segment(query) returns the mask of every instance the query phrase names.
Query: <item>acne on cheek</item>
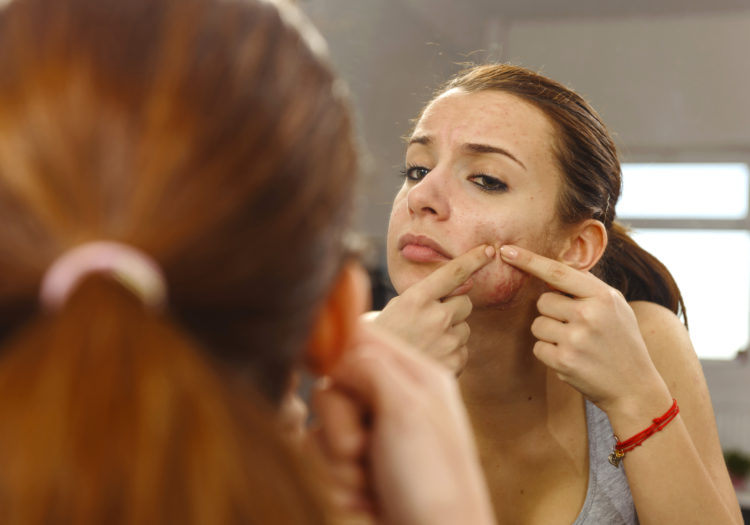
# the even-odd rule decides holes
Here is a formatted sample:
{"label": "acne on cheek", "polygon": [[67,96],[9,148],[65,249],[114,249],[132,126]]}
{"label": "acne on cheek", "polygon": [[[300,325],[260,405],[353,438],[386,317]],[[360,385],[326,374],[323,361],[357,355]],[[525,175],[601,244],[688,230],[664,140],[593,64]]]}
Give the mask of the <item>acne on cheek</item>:
{"label": "acne on cheek", "polygon": [[[506,304],[512,300],[518,290],[522,285],[525,277],[523,273],[504,262],[496,255],[494,260],[473,275],[473,285],[469,295],[475,306],[500,306]],[[474,237],[474,243],[481,239],[488,244],[493,244],[496,248],[507,243],[517,243],[518,239],[509,240],[506,233],[509,228],[508,224],[495,222],[489,223],[479,217],[471,217],[465,218],[465,222],[475,224]]]}
{"label": "acne on cheek", "polygon": [[529,278],[528,275],[497,259],[474,275],[474,285],[470,294],[473,303],[478,307],[502,307],[512,302],[518,292]]}

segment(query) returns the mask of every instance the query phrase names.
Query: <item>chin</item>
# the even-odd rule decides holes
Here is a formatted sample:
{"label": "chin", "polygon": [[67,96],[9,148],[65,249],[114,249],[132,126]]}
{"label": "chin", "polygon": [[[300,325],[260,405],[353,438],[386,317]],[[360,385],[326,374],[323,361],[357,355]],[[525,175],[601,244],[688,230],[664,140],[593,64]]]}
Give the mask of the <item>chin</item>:
{"label": "chin", "polygon": [[439,267],[437,265],[432,265],[428,266],[424,265],[410,265],[410,267],[405,267],[401,265],[389,265],[389,278],[394,289],[399,295],[412,286],[423,280]]}

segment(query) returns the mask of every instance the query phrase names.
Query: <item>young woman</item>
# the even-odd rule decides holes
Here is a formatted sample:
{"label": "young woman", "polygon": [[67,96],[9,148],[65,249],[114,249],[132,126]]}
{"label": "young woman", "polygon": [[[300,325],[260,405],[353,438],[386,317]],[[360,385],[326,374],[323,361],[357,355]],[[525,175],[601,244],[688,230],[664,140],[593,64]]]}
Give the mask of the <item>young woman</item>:
{"label": "young woman", "polygon": [[[684,313],[680,292],[666,268],[634,243],[615,221],[615,207],[620,191],[620,167],[615,147],[598,115],[581,97],[552,80],[522,68],[506,65],[477,66],[449,82],[423,111],[408,141],[403,184],[394,201],[387,238],[389,273],[399,295],[374,319],[461,372],[460,386],[471,417],[499,522],[519,524],[741,523],[739,507],[724,465],[706,384],[686,330],[675,314]],[[474,273],[474,259],[484,246],[498,247],[498,257]]]}
{"label": "young woman", "polygon": [[[306,362],[334,379],[320,400],[323,414],[348,413],[349,428],[325,427],[330,443],[354,435],[363,444],[345,449],[351,459],[372,461],[378,473],[359,484],[374,500],[376,517],[395,522],[452,524],[465,513],[473,524],[493,521],[458,390],[444,371],[376,333],[356,332],[358,312],[364,310],[367,286],[344,244],[357,168],[349,111],[339,83],[320,54],[320,41],[288,5],[254,0],[15,0],[0,10],[0,468],[0,521],[4,524],[318,524],[334,522],[323,476],[286,447],[275,425],[275,413],[294,369]],[[413,433],[408,444],[392,428],[402,428],[408,396],[420,408],[409,419]],[[441,516],[423,503],[436,498],[443,504]],[[438,472],[457,472],[457,477],[437,476],[431,485],[422,481]],[[359,414],[365,411],[373,427],[362,427]]]}

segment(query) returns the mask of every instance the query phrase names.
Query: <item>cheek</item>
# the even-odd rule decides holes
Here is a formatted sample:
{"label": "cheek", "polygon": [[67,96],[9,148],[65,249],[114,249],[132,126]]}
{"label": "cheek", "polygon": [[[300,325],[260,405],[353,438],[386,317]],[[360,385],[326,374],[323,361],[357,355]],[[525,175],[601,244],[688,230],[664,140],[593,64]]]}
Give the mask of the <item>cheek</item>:
{"label": "cheek", "polygon": [[[497,256],[494,261],[483,268],[474,275],[474,285],[468,295],[476,307],[495,307],[500,308],[513,305],[516,299],[520,299],[519,292],[528,287],[531,277],[527,274],[504,262]],[[492,226],[480,227],[477,232],[481,242],[493,243],[496,247],[505,244],[514,244],[548,256],[550,247],[543,230],[534,232],[529,225],[518,224],[509,221],[499,227],[496,224]]]}
{"label": "cheek", "polygon": [[394,198],[389,218],[388,231],[388,242],[392,241],[391,237],[395,235],[409,220],[409,215],[408,204],[406,199],[407,193],[406,188],[402,187]]}
{"label": "cheek", "polygon": [[403,190],[396,197],[394,201],[389,220],[386,241],[386,254],[388,274],[392,284],[397,293],[401,293],[410,286],[421,280],[429,274],[425,269],[408,264],[399,256],[397,248],[398,238],[403,231],[408,221],[408,209],[405,201],[402,197]]}
{"label": "cheek", "polygon": [[476,308],[487,307],[501,307],[510,305],[530,278],[529,275],[497,259],[476,273],[473,278],[474,284],[468,295]]}

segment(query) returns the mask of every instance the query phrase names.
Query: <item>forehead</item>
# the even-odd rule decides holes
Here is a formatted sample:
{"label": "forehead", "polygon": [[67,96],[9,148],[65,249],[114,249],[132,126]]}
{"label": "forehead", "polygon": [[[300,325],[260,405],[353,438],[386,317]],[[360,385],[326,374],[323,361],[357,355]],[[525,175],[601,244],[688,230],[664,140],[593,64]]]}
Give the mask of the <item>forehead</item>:
{"label": "forehead", "polygon": [[484,91],[468,93],[454,88],[439,96],[426,107],[414,130],[413,136],[427,135],[437,140],[458,143],[474,142],[511,147],[523,156],[551,156],[555,137],[554,128],[544,113],[534,105],[514,95],[500,91]]}

